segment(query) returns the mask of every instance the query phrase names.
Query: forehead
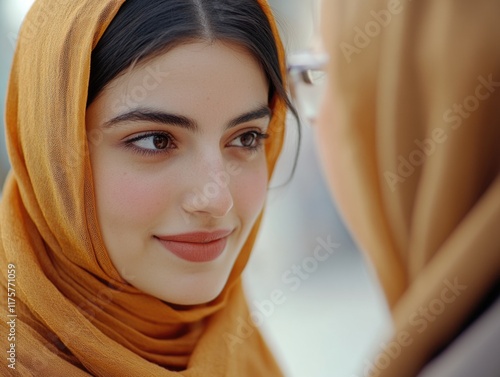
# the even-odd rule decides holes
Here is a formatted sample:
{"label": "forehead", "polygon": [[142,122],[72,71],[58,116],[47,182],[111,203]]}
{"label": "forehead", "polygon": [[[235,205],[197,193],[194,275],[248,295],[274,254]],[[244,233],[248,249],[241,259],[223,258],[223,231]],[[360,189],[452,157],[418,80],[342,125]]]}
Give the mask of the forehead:
{"label": "forehead", "polygon": [[239,45],[224,42],[207,43],[201,42],[180,45],[166,53],[130,68],[111,82],[103,91],[96,101],[98,107],[109,112],[116,113],[145,105],[162,108],[168,107],[172,111],[188,113],[195,117],[196,110],[204,110],[208,107],[215,108],[231,109],[236,112],[247,111],[249,106],[253,107],[267,103],[268,86],[265,74],[261,66],[252,55]]}

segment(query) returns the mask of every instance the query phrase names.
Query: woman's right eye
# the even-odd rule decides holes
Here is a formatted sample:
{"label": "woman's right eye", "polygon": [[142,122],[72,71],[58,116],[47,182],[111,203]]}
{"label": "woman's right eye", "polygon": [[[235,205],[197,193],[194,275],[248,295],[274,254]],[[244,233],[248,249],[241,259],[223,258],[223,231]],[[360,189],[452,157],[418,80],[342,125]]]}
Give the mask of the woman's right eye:
{"label": "woman's right eye", "polygon": [[167,153],[172,149],[176,148],[175,147],[172,136],[170,134],[161,132],[152,132],[150,133],[142,134],[134,137],[125,141],[127,147],[131,148],[138,152],[150,154]]}

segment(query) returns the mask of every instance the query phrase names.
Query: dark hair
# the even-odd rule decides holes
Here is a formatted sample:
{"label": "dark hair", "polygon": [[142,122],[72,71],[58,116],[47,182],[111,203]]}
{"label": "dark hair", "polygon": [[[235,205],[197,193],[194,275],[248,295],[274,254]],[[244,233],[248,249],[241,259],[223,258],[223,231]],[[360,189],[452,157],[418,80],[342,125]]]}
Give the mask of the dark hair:
{"label": "dark hair", "polygon": [[261,64],[269,82],[269,100],[276,93],[285,100],[291,108],[283,83],[279,67],[278,52],[271,28],[265,14],[256,0],[226,0],[222,1],[190,0],[128,0],[122,6],[93,51],[91,59],[91,70],[88,94],[89,105],[106,85],[128,67],[147,58],[155,57],[180,44],[195,40],[204,40],[209,41],[224,40],[237,43],[248,49]]}
{"label": "dark hair", "polygon": [[[276,94],[282,99],[298,121],[298,115],[288,96],[280,69],[278,49],[268,18],[256,0],[127,0],[121,7],[92,52],[87,104],[91,103],[108,83],[133,64],[158,56],[182,43],[198,40],[205,40],[209,42],[220,40],[236,43],[247,49],[261,65],[269,83],[268,101]],[[295,157],[294,171],[297,159]]]}

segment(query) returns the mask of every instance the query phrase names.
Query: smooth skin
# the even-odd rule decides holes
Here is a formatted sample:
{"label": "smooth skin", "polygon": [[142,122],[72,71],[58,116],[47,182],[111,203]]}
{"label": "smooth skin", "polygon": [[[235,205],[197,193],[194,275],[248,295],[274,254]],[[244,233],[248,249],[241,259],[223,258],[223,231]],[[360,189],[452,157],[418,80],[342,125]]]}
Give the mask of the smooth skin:
{"label": "smooth skin", "polygon": [[[160,56],[138,64],[111,81],[87,109],[86,120],[98,218],[104,244],[116,269],[127,282],[146,293],[173,304],[192,305],[209,302],[220,294],[250,231],[263,207],[267,192],[268,178],[264,142],[271,115],[268,105],[268,82],[259,64],[247,51],[235,44],[217,41],[212,43],[200,41],[180,45]],[[222,230],[231,230],[224,252],[214,260],[206,262],[191,262],[178,257],[168,250],[156,237],[194,232]]]}

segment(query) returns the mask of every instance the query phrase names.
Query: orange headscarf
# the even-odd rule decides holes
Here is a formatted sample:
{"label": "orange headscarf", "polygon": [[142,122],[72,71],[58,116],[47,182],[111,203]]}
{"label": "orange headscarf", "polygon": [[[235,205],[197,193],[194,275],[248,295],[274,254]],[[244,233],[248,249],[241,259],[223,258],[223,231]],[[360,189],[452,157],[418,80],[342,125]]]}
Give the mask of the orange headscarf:
{"label": "orange headscarf", "polygon": [[488,296],[500,278],[500,49],[499,2],[494,0],[460,1],[449,0],[389,1],[384,0],[339,2],[332,0],[328,15],[333,17],[331,23],[325,17],[327,44],[333,54],[330,68],[334,79],[330,94],[335,102],[337,124],[323,124],[329,135],[334,156],[326,165],[337,174],[331,182],[348,223],[361,247],[367,254],[378,275],[393,316],[394,337],[378,350],[379,357],[372,364],[372,371],[365,370],[365,375],[385,377],[415,376],[428,361],[463,329],[484,298]]}
{"label": "orange headscarf", "polygon": [[[9,308],[6,303],[0,307],[2,333],[15,332],[16,371],[5,367],[5,356],[2,362],[2,374],[30,376],[204,376],[275,376],[281,374],[258,331],[249,320],[249,313],[242,289],[240,275],[249,257],[260,222],[259,218],[239,256],[224,290],[216,300],[207,304],[188,308],[174,308],[126,283],[112,265],[99,234],[85,126],[85,115],[91,51],[125,0],[92,0],[70,1],[39,0],[35,3],[24,22],[18,41],[9,84],[6,114],[7,140],[12,169],[5,186],[0,207],[0,253],[1,285],[5,298],[9,287],[16,295]],[[265,146],[270,175],[282,146],[286,106],[277,96],[271,105],[273,113],[270,129],[272,140]],[[281,69],[285,75],[284,53],[270,8],[265,0],[258,0],[271,24],[279,48]],[[15,318],[14,326],[6,323]]]}

